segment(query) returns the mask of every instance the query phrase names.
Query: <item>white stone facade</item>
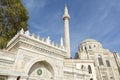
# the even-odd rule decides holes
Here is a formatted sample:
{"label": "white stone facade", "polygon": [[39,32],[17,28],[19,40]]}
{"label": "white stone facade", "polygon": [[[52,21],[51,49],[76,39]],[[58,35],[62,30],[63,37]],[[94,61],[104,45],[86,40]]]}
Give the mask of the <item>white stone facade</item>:
{"label": "white stone facade", "polygon": [[107,49],[105,49],[103,48],[101,43],[95,40],[91,39],[88,39],[84,41],[83,42],[79,47],[78,53],[76,54],[76,58],[82,60],[86,59],[87,60],[94,60],[94,64],[96,73],[97,80],[120,80],[120,61],[119,59],[120,57],[119,57],[117,52],[112,53]]}
{"label": "white stone facade", "polygon": [[[96,40],[90,39],[85,40],[80,46],[78,52],[75,56],[75,59],[71,59],[70,56],[70,43],[68,42],[64,42],[66,41],[70,41],[68,29],[69,29],[69,19],[70,17],[68,13],[67,7],[65,7],[65,11],[66,11],[63,17],[65,20],[64,21],[64,25],[66,29],[64,35],[65,33],[65,41],[63,41],[62,37],[61,40],[61,44],[59,45],[51,41],[49,36],[47,39],[45,39],[30,33],[29,31],[25,31],[22,29],[13,37],[7,45],[6,49],[0,50],[0,80],[120,80],[120,57],[119,57],[117,52],[116,51],[113,55],[109,50],[102,48],[102,47],[101,43],[97,42]],[[63,45],[66,44],[65,46]]]}

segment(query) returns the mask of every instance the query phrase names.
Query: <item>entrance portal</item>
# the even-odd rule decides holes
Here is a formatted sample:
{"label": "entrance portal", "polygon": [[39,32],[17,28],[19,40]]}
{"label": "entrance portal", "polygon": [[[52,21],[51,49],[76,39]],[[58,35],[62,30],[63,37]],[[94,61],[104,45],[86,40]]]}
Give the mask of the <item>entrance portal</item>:
{"label": "entrance portal", "polygon": [[50,64],[45,61],[42,61],[35,63],[31,68],[28,74],[29,76],[28,75],[28,80],[54,80],[54,73],[53,69]]}

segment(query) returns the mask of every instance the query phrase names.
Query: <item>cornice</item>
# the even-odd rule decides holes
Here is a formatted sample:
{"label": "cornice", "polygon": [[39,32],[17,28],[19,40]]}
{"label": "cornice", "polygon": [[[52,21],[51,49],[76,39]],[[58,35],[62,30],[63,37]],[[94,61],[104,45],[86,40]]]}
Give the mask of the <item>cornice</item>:
{"label": "cornice", "polygon": [[42,40],[38,38],[36,38],[36,37],[32,35],[28,35],[24,33],[20,34],[22,33],[20,32],[18,33],[17,33],[13,39],[9,42],[6,49],[9,51],[12,51],[12,49],[18,49],[20,47],[24,48],[28,49],[26,48],[36,51],[38,51],[50,54],[58,55],[64,57],[66,56],[64,55],[68,52],[62,47],[57,47],[59,46],[52,43],[47,43],[43,38]]}
{"label": "cornice", "polygon": [[45,55],[47,54],[48,55],[53,55],[57,57],[58,56],[65,57],[65,52],[64,52],[54,49],[50,50],[52,49],[49,49],[49,47],[38,47],[34,45],[24,42],[20,42],[18,43],[22,45],[18,48],[21,49],[31,52],[39,54],[41,54],[41,53]]}

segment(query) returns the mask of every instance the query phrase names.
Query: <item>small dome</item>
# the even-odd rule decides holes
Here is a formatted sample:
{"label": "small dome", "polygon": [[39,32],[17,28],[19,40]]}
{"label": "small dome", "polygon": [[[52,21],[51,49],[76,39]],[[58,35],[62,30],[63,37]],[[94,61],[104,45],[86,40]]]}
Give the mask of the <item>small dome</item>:
{"label": "small dome", "polygon": [[93,39],[87,39],[83,41],[83,43],[88,42],[99,42]]}

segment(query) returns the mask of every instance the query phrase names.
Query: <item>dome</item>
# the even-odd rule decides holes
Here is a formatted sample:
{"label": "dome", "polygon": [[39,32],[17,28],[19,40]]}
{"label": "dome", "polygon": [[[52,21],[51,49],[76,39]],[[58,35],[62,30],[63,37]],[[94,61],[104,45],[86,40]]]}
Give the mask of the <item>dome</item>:
{"label": "dome", "polygon": [[83,41],[83,43],[88,42],[99,42],[93,39],[87,39]]}
{"label": "dome", "polygon": [[79,49],[80,47],[80,51],[93,50],[97,49],[102,48],[102,44],[96,40],[92,39],[87,39],[83,41],[82,44],[81,43]]}

